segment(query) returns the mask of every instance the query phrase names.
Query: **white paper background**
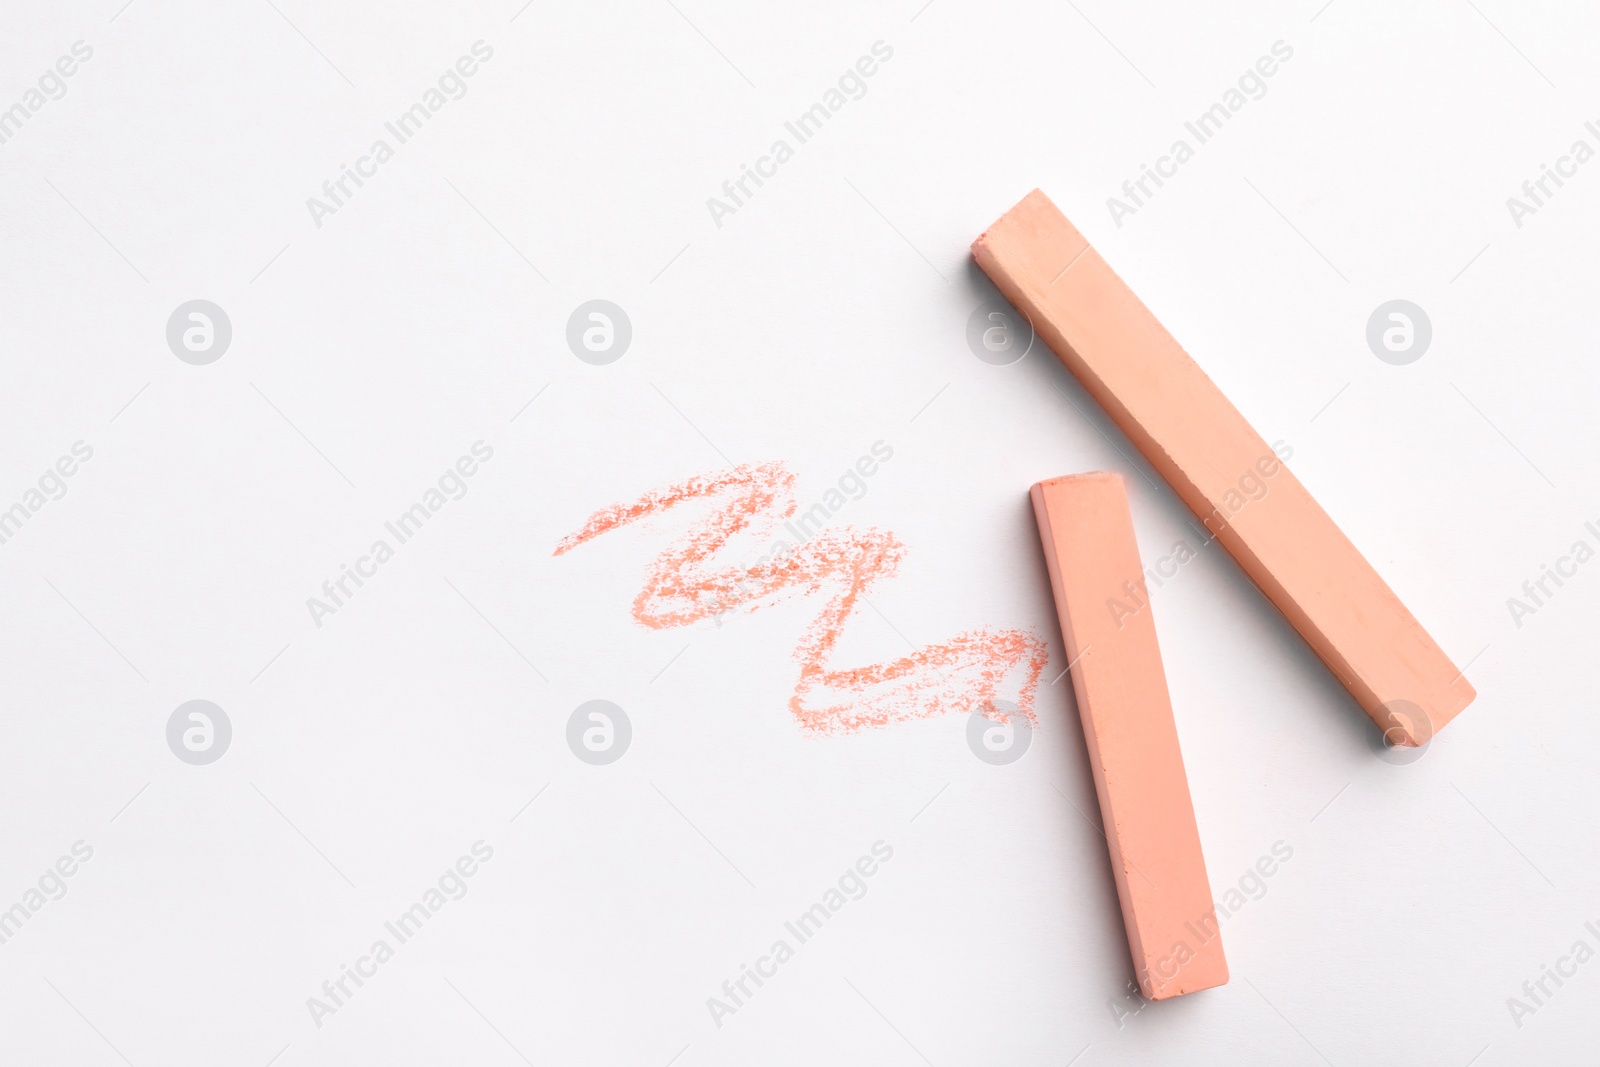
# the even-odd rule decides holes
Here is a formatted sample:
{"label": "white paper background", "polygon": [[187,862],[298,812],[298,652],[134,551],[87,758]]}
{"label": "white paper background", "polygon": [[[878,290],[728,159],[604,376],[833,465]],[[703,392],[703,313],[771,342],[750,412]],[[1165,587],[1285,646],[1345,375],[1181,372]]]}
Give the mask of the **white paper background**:
{"label": "white paper background", "polygon": [[[10,2],[0,45],[0,107],[11,106],[79,39],[95,52],[1,149],[0,507],[10,507],[79,439],[94,457],[0,549],[7,743],[0,750],[0,908],[10,907],[79,839],[95,854],[0,950],[0,1061],[83,1064],[597,1063],[1298,1064],[1577,1062],[1589,1055],[1600,965],[1584,966],[1518,1027],[1506,1003],[1600,921],[1592,638],[1600,565],[1591,563],[1518,628],[1505,603],[1597,520],[1593,283],[1600,163],[1590,163],[1519,229],[1504,204],[1597,118],[1599,16],[1575,3],[1104,4],[834,4],[755,9],[733,3],[341,5]],[[1044,686],[1032,748],[1008,767],[981,763],[953,716],[828,740],[804,737],[785,709],[813,599],[681,630],[644,631],[627,614],[650,561],[689,516],[611,534],[558,559],[550,551],[595,509],[733,462],[786,461],[812,501],[879,439],[895,454],[836,521],[895,530],[910,556],[850,627],[847,656],[865,664],[981,626],[1032,628],[1065,666],[1025,492],[1034,480],[1097,467],[1123,471],[1147,558],[1186,534],[1188,515],[1046,351],[997,368],[967,350],[965,321],[994,291],[968,262],[969,241],[1036,184],[1055,199],[1268,440],[1290,442],[1293,468],[1478,687],[1480,698],[1411,766],[1376,759],[1368,721],[1226,556],[1213,546],[1153,598],[1213,890],[1221,896],[1280,840],[1294,855],[1224,930],[1230,986],[1139,1010],[1068,682]],[[347,606],[315,628],[304,603],[480,438],[495,457]],[[1116,227],[1105,203],[1280,39],[1294,58],[1148,205]],[[880,39],[895,53],[841,112],[720,229],[704,204]],[[738,1014],[715,1026],[706,1004],[879,839],[895,856]],[[454,100],[319,229],[305,205],[479,39],[495,51]],[[480,838],[495,857],[336,1014],[315,1025],[306,1004]],[[621,361],[590,367],[565,346],[567,315],[597,296],[626,308],[635,336]],[[1366,348],[1367,315],[1393,297],[1427,309],[1434,343],[1419,363],[1390,367]],[[589,767],[566,747],[567,716],[595,697],[627,709],[634,742],[619,763]],[[167,716],[196,697],[222,705],[235,733],[220,762],[189,767],[166,747]],[[166,348],[167,316],[195,297],[224,307],[235,335],[223,359],[190,367]]]}

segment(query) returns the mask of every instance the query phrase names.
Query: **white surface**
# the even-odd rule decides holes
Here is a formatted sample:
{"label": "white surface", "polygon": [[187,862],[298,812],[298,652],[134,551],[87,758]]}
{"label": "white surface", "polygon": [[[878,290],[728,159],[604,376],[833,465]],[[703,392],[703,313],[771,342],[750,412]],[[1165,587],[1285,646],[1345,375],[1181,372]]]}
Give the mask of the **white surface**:
{"label": "white surface", "polygon": [[[1590,564],[1517,628],[1505,602],[1597,520],[1593,234],[1600,219],[1600,164],[1591,163],[1518,229],[1504,201],[1587,132],[1600,18],[1579,4],[1227,5],[830,4],[763,10],[733,3],[342,5],[106,2],[10,4],[0,46],[0,106],[10,106],[78,39],[94,56],[2,146],[0,506],[10,506],[78,439],[95,454],[0,551],[7,732],[0,758],[0,908],[81,839],[94,855],[0,950],[0,1062],[89,1064],[608,1063],[646,1064],[1514,1064],[1587,1058],[1600,964],[1584,966],[1519,1028],[1506,1004],[1599,921],[1593,642],[1600,564]],[[1294,855],[1223,929],[1232,984],[1122,1018],[1129,959],[1095,812],[1068,683],[1044,687],[1032,749],[1009,767],[976,760],[955,717],[819,741],[787,715],[795,642],[815,599],[682,630],[645,631],[627,614],[647,564],[687,518],[612,534],[558,559],[554,543],[609,503],[734,462],[785,460],[813,500],[878,439],[895,454],[838,521],[894,529],[910,556],[846,640],[862,663],[983,626],[1032,628],[1064,667],[1025,489],[1036,479],[1096,467],[1124,471],[1147,558],[1184,536],[1187,515],[1045,351],[997,368],[967,350],[966,317],[994,292],[967,261],[970,240],[1035,184],[1054,198],[1267,438],[1291,443],[1294,469],[1479,688],[1480,697],[1413,766],[1375,759],[1367,719],[1216,547],[1153,595],[1211,881],[1219,898],[1280,840]],[[315,628],[304,603],[480,438],[495,457],[347,606]],[[705,1002],[880,839],[894,859],[736,1015],[715,1026]],[[1150,203],[1117,228],[1104,203],[1280,39],[1295,55]],[[307,1001],[480,838],[494,859],[336,1014],[314,1025]],[[704,203],[881,39],[894,57],[745,207],[716,227]],[[494,58],[320,229],[305,204],[480,39]],[[609,767],[579,763],[563,740],[568,714],[593,697],[617,701],[633,719],[632,749]],[[221,304],[234,324],[231,350],[209,367],[179,362],[163,337],[172,309],[196,297]],[[1419,363],[1390,367],[1366,349],[1367,315],[1397,296],[1428,310],[1435,340]],[[596,296],[626,308],[635,338],[620,362],[590,367],[566,349],[568,313]],[[220,762],[187,766],[165,744],[171,710],[198,697],[226,708],[235,737]]]}

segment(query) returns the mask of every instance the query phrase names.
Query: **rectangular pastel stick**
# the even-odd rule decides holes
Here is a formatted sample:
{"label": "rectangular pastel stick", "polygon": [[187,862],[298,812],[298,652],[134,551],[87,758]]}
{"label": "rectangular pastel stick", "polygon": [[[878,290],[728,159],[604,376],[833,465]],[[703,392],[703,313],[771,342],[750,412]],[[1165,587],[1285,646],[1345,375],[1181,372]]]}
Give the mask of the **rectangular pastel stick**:
{"label": "rectangular pastel stick", "polygon": [[1036,331],[1314,650],[1393,744],[1422,745],[1475,698],[1475,690],[1372,567],[1231,403],[1047,197],[1036,189],[988,229],[972,246],[974,258],[1008,300],[1030,318]]}
{"label": "rectangular pastel stick", "polygon": [[1154,1001],[1227,983],[1228,975],[1174,719],[1122,478],[1116,473],[1096,472],[1034,484],[1030,493],[1047,563],[1135,970],[1142,993]]}

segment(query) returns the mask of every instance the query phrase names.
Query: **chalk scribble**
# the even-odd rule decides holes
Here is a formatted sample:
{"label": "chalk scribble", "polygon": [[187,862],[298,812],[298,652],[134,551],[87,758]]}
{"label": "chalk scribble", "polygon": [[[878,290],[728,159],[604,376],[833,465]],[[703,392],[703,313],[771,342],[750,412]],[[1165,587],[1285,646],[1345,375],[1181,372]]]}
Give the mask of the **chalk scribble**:
{"label": "chalk scribble", "polygon": [[794,595],[828,593],[831,597],[803,634],[795,652],[801,672],[788,706],[804,730],[824,734],[853,732],[864,727],[977,709],[1002,719],[993,701],[1008,676],[1017,678],[1017,708],[1031,722],[1036,722],[1033,703],[1048,651],[1039,639],[1020,630],[973,630],[890,662],[847,668],[830,666],[844,627],[870,589],[896,572],[906,547],[889,531],[848,527],[823,531],[778,558],[747,565],[718,565],[713,559],[735,536],[747,530],[762,540],[796,512],[795,476],[783,463],[745,464],[650,492],[633,502],[604,508],[591,516],[583,528],[559,541],[556,557],[603,534],[699,499],[716,500],[718,506],[659,554],[648,568],[646,583],[632,604],[633,618],[650,629],[681,627],[734,610],[754,611]]}

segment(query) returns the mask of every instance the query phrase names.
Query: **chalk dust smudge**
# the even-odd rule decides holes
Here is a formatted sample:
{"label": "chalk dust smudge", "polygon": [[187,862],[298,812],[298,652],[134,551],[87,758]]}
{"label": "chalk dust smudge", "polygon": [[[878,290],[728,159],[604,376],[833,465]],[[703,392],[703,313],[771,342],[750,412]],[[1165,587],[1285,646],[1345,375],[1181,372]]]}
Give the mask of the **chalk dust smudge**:
{"label": "chalk dust smudge", "polygon": [[1032,706],[1048,650],[1036,637],[1019,630],[969,631],[891,662],[841,669],[829,667],[842,630],[870,589],[895,573],[906,549],[892,532],[848,527],[823,531],[778,559],[747,566],[715,564],[711,559],[736,535],[746,530],[763,539],[796,512],[795,476],[783,463],[746,464],[647,493],[634,502],[597,510],[582,528],[561,540],[554,552],[557,557],[605,533],[699,499],[718,499],[720,504],[656,557],[631,608],[634,619],[651,630],[681,627],[736,609],[754,611],[795,595],[829,592],[830,597],[795,649],[801,672],[788,707],[804,730],[822,734],[847,733],[866,727],[982,708],[994,718],[1004,718],[993,703],[999,686],[1014,670],[1022,669],[1016,706],[1031,723],[1037,720]]}

